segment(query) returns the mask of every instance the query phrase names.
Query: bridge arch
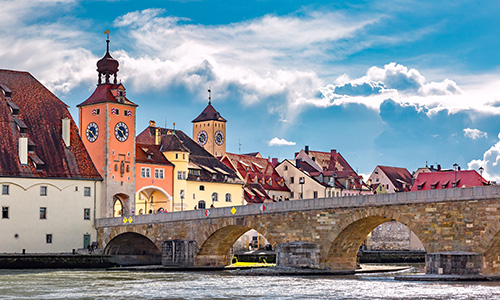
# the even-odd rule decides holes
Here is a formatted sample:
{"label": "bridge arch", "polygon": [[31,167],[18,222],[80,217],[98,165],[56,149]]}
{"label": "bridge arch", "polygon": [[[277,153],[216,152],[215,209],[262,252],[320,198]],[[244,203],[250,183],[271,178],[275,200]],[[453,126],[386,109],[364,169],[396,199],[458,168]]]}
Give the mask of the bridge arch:
{"label": "bridge arch", "polygon": [[264,236],[270,244],[276,244],[272,237],[268,233],[266,229],[256,224],[247,218],[232,218],[224,222],[219,223],[209,227],[200,237],[196,242],[200,246],[195,261],[195,265],[202,266],[216,266],[229,265],[232,257],[230,251],[233,245],[243,234],[252,229],[256,230],[260,234]]}
{"label": "bridge arch", "polygon": [[140,265],[161,264],[161,250],[147,237],[141,234],[133,232],[126,232],[117,235],[108,242],[104,249],[104,254],[113,256],[116,263],[123,265]]}
{"label": "bridge arch", "polygon": [[352,270],[356,268],[356,261],[358,250],[370,232],[383,223],[390,221],[396,221],[408,227],[420,240],[428,252],[429,245],[425,237],[427,236],[419,225],[412,223],[410,219],[395,212],[389,212],[381,208],[371,208],[373,209],[364,210],[356,212],[341,221],[336,228],[335,232],[327,239],[322,251],[321,260],[320,264],[324,267],[334,270]]}

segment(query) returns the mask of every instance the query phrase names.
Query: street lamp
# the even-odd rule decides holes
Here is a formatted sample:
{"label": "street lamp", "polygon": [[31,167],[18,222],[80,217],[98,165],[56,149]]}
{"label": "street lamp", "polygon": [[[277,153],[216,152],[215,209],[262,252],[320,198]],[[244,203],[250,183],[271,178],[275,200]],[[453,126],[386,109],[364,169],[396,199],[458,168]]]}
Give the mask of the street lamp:
{"label": "street lamp", "polygon": [[481,185],[482,187],[483,185],[483,179],[482,174],[484,170],[484,168],[482,167],[480,167],[479,170],[481,178],[480,177]]}
{"label": "street lamp", "polygon": [[299,179],[299,183],[301,187],[301,193],[300,197],[301,195],[300,199],[301,199],[305,198],[303,196],[303,186],[305,182],[305,178],[304,177],[300,177]]}
{"label": "street lamp", "polygon": [[457,187],[457,172],[459,168],[459,166],[456,162],[454,165],[453,163],[453,168],[455,172],[455,180],[453,186],[453,187]]}

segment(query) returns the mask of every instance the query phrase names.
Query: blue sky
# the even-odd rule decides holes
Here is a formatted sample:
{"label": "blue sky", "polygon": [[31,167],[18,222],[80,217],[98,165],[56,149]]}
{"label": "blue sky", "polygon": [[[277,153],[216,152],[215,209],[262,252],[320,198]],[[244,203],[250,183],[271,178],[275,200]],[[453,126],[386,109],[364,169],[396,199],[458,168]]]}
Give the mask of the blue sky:
{"label": "blue sky", "polygon": [[175,121],[177,128],[191,134],[191,121],[206,107],[208,86],[212,89],[213,106],[227,119],[227,151],[237,153],[259,151],[265,157],[293,158],[293,154],[308,145],[312,150],[325,151],[336,148],[361,174],[369,174],[378,165],[401,166],[413,171],[427,163],[450,168],[455,162],[465,169],[484,167],[486,179],[500,180],[500,69],[500,31],[500,1],[338,1],[194,1],[0,1],[0,68],[29,71],[69,106],[76,122],[78,117],[76,105],[89,97],[97,83],[96,62],[105,54],[105,29],[111,29],[111,53],[120,63],[119,77],[127,89],[127,97],[138,104],[137,129],[141,132],[151,119],[170,128]]}

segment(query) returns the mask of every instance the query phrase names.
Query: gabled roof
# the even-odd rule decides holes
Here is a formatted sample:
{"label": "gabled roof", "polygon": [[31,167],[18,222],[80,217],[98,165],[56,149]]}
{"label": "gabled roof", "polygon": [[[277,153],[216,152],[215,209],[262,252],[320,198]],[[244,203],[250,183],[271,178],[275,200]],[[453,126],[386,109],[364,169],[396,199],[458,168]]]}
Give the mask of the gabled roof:
{"label": "gabled roof", "polygon": [[[157,129],[161,135],[161,143],[159,146],[159,151],[165,152],[165,151],[179,151],[178,145],[180,145],[189,152],[189,166],[197,166],[196,169],[200,171],[200,175],[189,174],[187,180],[211,182],[228,182],[232,183],[243,184],[234,171],[221,162],[183,132],[178,130],[149,126],[136,137],[136,142],[139,143],[149,145],[155,145],[155,136]],[[170,150],[169,147],[176,145],[176,146]]]}
{"label": "gabled roof", "polygon": [[304,170],[308,169],[307,165],[309,165],[309,169],[308,171],[310,175],[315,177],[321,174],[326,177],[333,177],[340,182],[340,185],[345,187],[345,184],[341,182],[344,181],[349,180],[349,189],[354,189],[358,190],[363,189],[368,189],[366,185],[362,180],[362,177],[357,174],[347,162],[341,154],[335,150],[331,150],[330,152],[310,151],[301,150],[295,157],[296,160],[301,160],[301,166]]}
{"label": "gabled roof", "polygon": [[264,190],[285,191],[290,191],[284,182],[282,177],[279,176],[271,162],[267,159],[255,156],[250,156],[241,154],[227,153],[221,158],[222,162],[239,174],[240,178],[244,179],[248,184],[253,183],[260,184]]}
{"label": "gabled roof", "polygon": [[[9,90],[0,89],[0,176],[9,177],[93,179],[98,180],[102,179],[95,167],[78,133],[78,129],[69,112],[66,105],[30,74],[26,72],[0,70],[0,80],[1,86]],[[20,137],[27,137],[30,150],[28,165],[20,165],[18,144]],[[70,121],[70,146],[66,147],[62,139],[62,120],[67,117]],[[14,117],[11,112],[12,107],[18,107],[18,116]],[[18,126],[24,127],[21,133],[18,129]],[[11,103],[7,103],[7,98]],[[39,168],[35,168],[35,163]]]}
{"label": "gabled roof", "polygon": [[207,106],[198,117],[193,120],[192,122],[198,122],[212,120],[224,122],[228,121],[222,117],[219,112],[217,112],[210,102]]}
{"label": "gabled roof", "polygon": [[378,165],[379,169],[385,173],[388,178],[395,187],[397,191],[410,191],[412,183],[412,176],[406,168],[395,167],[383,166]]}
{"label": "gabled roof", "polygon": [[463,187],[471,187],[476,186],[489,185],[490,183],[485,180],[474,170],[462,170],[458,171],[432,172],[427,172],[419,173],[415,181],[411,191],[425,190],[438,189],[444,189],[453,188],[455,185],[455,177],[456,179],[456,187],[460,188]]}
{"label": "gabled roof", "polygon": [[83,106],[100,103],[108,102],[115,103],[124,104],[132,106],[138,106],[129,100],[124,96],[116,97],[118,96],[113,95],[113,91],[116,90],[121,89],[125,90],[122,84],[119,84],[104,84],[98,85],[94,92],[88,99],[81,103],[77,105],[78,107]]}
{"label": "gabled roof", "polygon": [[136,163],[143,163],[150,164],[165,165],[174,166],[163,154],[159,149],[160,147],[159,145],[155,145],[145,144],[136,143]]}

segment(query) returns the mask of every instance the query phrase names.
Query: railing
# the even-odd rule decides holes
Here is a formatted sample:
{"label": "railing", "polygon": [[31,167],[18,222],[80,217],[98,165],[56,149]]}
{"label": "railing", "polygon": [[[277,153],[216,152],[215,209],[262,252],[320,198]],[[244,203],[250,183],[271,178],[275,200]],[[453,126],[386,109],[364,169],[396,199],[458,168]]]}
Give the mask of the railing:
{"label": "railing", "polygon": [[[444,189],[412,192],[408,192],[385,194],[350,196],[327,198],[309,199],[267,203],[263,204],[265,209],[259,204],[219,208],[203,209],[179,212],[163,213],[130,216],[133,220],[125,222],[123,217],[96,219],[96,227],[104,227],[137,224],[144,224],[170,222],[201,219],[227,217],[239,217],[256,215],[310,210],[357,207],[396,205],[460,201],[479,200],[500,199],[500,185],[493,186]],[[208,209],[209,215],[204,214]],[[235,209],[235,214],[230,210]]]}

